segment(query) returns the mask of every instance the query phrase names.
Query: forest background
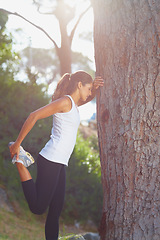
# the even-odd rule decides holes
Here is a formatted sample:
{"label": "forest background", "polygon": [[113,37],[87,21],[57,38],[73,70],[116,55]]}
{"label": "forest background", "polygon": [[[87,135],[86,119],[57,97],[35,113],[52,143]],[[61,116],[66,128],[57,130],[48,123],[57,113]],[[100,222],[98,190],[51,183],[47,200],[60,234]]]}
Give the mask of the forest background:
{"label": "forest background", "polygon": [[[35,218],[29,212],[28,207],[25,202],[22,191],[16,168],[12,165],[8,149],[8,142],[15,139],[23,123],[30,112],[50,102],[50,95],[48,95],[48,82],[44,82],[40,81],[43,77],[45,73],[46,62],[52,62],[55,68],[58,61],[55,53],[53,49],[32,49],[32,61],[33,65],[38,59],[37,55],[44,60],[44,66],[40,63],[38,67],[32,67],[30,60],[30,55],[31,47],[29,46],[20,52],[14,50],[16,42],[13,36],[7,30],[6,25],[9,17],[6,14],[1,13],[0,16],[0,96],[1,99],[0,104],[0,187],[6,191],[10,201],[17,216]],[[67,169],[66,199],[61,221],[69,224],[73,224],[77,221],[82,224],[86,224],[87,222],[91,222],[98,227],[101,215],[102,203],[102,194],[100,166],[97,137],[84,138],[79,131],[76,145],[73,153],[71,157],[69,166]],[[23,146],[36,158],[39,151],[44,145],[49,138],[52,122],[52,118],[40,120],[24,141]],[[89,60],[81,54],[74,54],[73,58],[77,67],[82,68],[93,74],[93,71],[88,64]],[[24,71],[27,81],[20,81],[17,77],[17,73]],[[34,179],[36,174],[36,165],[30,168]],[[7,239],[7,232],[4,226],[0,233],[1,239],[4,233]]]}

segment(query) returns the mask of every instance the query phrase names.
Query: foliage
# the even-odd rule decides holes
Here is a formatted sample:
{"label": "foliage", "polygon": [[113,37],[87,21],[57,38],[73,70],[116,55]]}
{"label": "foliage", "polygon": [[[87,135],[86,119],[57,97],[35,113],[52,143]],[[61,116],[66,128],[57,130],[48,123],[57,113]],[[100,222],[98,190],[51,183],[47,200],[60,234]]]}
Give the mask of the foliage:
{"label": "foliage", "polygon": [[6,27],[5,25],[8,19],[7,15],[3,13],[1,13],[0,18],[0,78],[3,78],[6,82],[9,77],[9,79],[13,78],[13,75],[15,71],[15,68],[13,71],[13,66],[15,61],[18,60],[18,54],[15,53],[12,49],[12,38],[11,34],[9,35],[6,34]]}
{"label": "foliage", "polygon": [[[34,84],[17,81],[6,82],[0,79],[0,86],[1,84],[0,93],[1,97],[4,101],[0,101],[0,137],[1,141],[0,150],[0,171],[1,175],[0,180],[4,182],[8,190],[12,192],[20,187],[16,179],[17,173],[11,165],[10,162],[10,158],[8,148],[8,141],[14,141],[17,137],[19,131],[30,112],[48,103],[48,99],[42,91],[42,86]],[[48,139],[49,134],[51,125],[51,119],[46,119],[40,121],[35,125],[33,129],[28,135],[23,144],[24,148],[28,149],[35,158],[38,153],[38,151],[45,143]],[[17,193],[17,191],[14,192]]]}
{"label": "foliage", "polygon": [[97,226],[101,217],[102,201],[102,190],[100,172],[100,168],[99,155],[96,149],[93,149],[91,146],[93,139],[84,140],[82,136],[79,133],[77,140],[75,148],[73,153],[71,157],[69,166],[67,170],[67,178],[66,193],[66,197],[65,204],[62,216],[69,221],[74,220],[85,222],[92,220]]}
{"label": "foliage", "polygon": [[[11,37],[6,34],[5,24],[7,20],[6,16],[2,14],[0,17],[0,51],[1,55],[0,62],[1,60],[0,75],[0,137],[1,141],[0,148],[0,182],[7,187],[9,193],[11,198],[15,197],[19,199],[19,192],[20,184],[17,178],[17,172],[15,168],[10,164],[10,157],[8,147],[8,142],[15,140],[22,125],[29,113],[34,110],[48,103],[48,98],[41,90],[45,87],[42,85],[37,85],[33,78],[30,77],[30,81],[26,83],[18,81],[14,81],[14,61],[16,65],[15,56],[17,54],[12,51],[12,41]],[[37,154],[39,148],[37,146],[41,147],[48,138],[49,132],[50,131],[49,126],[48,119],[39,122],[37,126],[34,127],[33,131],[29,134],[29,138],[24,141],[24,147],[29,148],[30,152],[35,155]]]}
{"label": "foliage", "polygon": [[97,137],[93,136],[85,140],[81,135],[82,134],[79,134],[77,140],[75,148],[76,156],[76,158],[78,158],[80,162],[80,164],[87,165],[88,172],[91,173],[95,174],[99,177],[101,176],[100,161],[98,144],[98,140]]}

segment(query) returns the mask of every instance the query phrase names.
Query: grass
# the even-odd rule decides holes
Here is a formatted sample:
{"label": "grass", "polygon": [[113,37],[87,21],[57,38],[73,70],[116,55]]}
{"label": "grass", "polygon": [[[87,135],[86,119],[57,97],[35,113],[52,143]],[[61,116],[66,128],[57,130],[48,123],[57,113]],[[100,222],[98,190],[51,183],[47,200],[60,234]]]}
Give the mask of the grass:
{"label": "grass", "polygon": [[44,240],[44,224],[39,222],[37,222],[34,220],[32,220],[18,216],[17,217],[15,213],[8,212],[1,209],[0,210],[0,240],[29,240]]}
{"label": "grass", "polygon": [[[26,214],[27,215],[14,214],[16,213],[9,212],[1,208],[0,209],[0,240],[43,240],[45,239],[44,232],[44,217],[40,218],[40,220],[37,220],[28,210]],[[61,224],[60,229],[60,240],[68,240],[72,237],[76,235],[78,240],[79,239],[78,230],[76,230],[72,227],[68,227],[63,224]],[[39,215],[38,218],[40,217]]]}

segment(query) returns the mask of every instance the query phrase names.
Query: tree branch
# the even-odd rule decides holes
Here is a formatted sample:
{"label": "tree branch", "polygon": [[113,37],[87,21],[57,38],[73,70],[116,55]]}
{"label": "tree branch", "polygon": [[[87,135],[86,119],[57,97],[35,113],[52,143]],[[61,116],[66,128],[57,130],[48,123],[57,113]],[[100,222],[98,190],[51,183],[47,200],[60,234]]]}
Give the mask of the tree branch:
{"label": "tree branch", "polygon": [[77,27],[80,21],[85,14],[91,7],[91,5],[89,5],[89,7],[83,12],[82,12],[77,21],[74,27],[71,32],[70,37],[69,35],[70,41],[71,44]]}
{"label": "tree branch", "polygon": [[40,9],[42,5],[42,3],[41,5],[38,1],[37,3],[36,0],[33,0],[33,4],[37,6],[37,10],[39,14],[49,15],[53,15],[53,10],[50,12],[41,12]]}
{"label": "tree branch", "polygon": [[7,14],[11,14],[19,17],[26,21],[32,25],[37,28],[41,31],[51,40],[55,47],[57,51],[59,50],[58,45],[56,43],[44,29],[30,21],[21,15],[15,12],[11,12],[7,10],[0,8],[0,12],[3,12]]}

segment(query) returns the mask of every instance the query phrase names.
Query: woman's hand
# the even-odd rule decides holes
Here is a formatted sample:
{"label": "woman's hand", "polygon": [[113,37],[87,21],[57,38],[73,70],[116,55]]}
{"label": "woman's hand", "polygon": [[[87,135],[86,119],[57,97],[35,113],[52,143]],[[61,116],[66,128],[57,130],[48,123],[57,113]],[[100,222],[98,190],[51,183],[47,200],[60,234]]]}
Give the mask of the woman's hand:
{"label": "woman's hand", "polygon": [[96,77],[95,78],[93,82],[93,89],[96,89],[94,90],[98,89],[98,88],[103,86],[104,84],[104,79],[103,81],[102,77],[98,76]]}
{"label": "woman's hand", "polygon": [[19,157],[20,147],[16,142],[14,143],[10,146],[9,147],[10,152],[11,156],[12,159],[16,154],[16,157],[17,161]]}

